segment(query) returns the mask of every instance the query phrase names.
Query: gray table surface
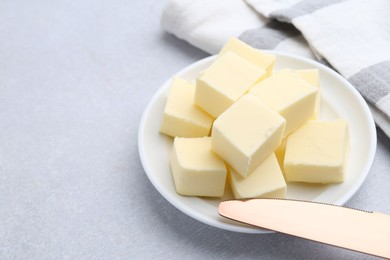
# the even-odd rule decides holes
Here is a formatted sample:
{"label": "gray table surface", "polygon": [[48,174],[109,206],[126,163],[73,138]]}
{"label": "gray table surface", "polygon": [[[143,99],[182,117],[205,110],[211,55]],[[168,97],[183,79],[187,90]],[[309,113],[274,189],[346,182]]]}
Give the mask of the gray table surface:
{"label": "gray table surface", "polygon": [[[146,177],[138,156],[137,143],[138,127],[142,113],[149,100],[162,83],[183,67],[208,55],[162,31],[158,20],[165,1],[87,1],[44,1],[0,1],[0,259],[157,259],[161,258],[182,259],[206,258],[321,259],[352,258],[357,259],[370,258],[365,255],[280,234],[252,235],[224,231],[201,223],[185,215],[169,204],[155,189]],[[390,140],[379,131],[376,157],[367,180],[347,205],[353,207],[390,213]]]}

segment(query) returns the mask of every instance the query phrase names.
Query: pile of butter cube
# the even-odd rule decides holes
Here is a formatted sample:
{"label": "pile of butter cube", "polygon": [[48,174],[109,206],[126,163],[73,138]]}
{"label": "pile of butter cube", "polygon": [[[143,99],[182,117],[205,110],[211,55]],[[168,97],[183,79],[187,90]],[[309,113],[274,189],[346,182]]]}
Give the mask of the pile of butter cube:
{"label": "pile of butter cube", "polygon": [[286,196],[287,182],[332,183],[343,182],[349,147],[348,123],[344,120],[324,121],[317,120],[320,104],[319,73],[317,69],[294,70],[284,69],[272,72],[277,58],[252,47],[232,37],[225,45],[211,65],[199,74],[194,84],[179,78],[173,78],[161,125],[160,132],[174,138],[170,166],[177,193],[188,196],[203,196],[218,197],[223,196],[227,181],[236,199],[251,198],[282,198]]}

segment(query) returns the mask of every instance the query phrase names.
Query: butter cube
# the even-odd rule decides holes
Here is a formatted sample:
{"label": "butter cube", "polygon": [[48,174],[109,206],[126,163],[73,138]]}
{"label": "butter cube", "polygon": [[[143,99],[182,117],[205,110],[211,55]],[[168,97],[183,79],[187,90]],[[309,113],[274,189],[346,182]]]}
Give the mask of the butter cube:
{"label": "butter cube", "polygon": [[246,94],[237,101],[219,117],[215,121],[212,128],[212,149],[233,168],[241,175],[245,177],[259,166],[261,162],[271,154],[279,145],[283,136],[285,125],[285,119],[271,109],[257,97],[252,95]]}
{"label": "butter cube", "polygon": [[209,134],[213,120],[209,115],[194,105],[195,86],[185,80],[178,78],[173,78],[170,91],[164,112],[163,120],[160,128],[160,132],[173,137],[179,136],[180,137],[199,137],[206,136]]}
{"label": "butter cube", "polygon": [[286,119],[286,127],[284,135],[286,136],[300,127],[314,114],[318,89],[312,86],[291,70],[282,70],[273,74],[268,78],[260,82],[251,88],[250,93],[257,96],[273,109]]}
{"label": "butter cube", "polygon": [[263,79],[266,75],[265,71],[259,68],[232,52],[229,51],[218,57],[213,64],[202,73],[197,80],[195,98],[195,104],[214,117],[217,117],[235,102],[239,98],[243,95],[256,83]]}
{"label": "butter cube", "polygon": [[224,46],[221,50],[219,56],[229,51],[234,52],[243,58],[257,66],[262,69],[266,71],[268,77],[272,72],[276,58],[274,55],[268,54],[256,49],[241,41],[236,38],[230,38],[228,42]]}
{"label": "butter cube", "polygon": [[236,172],[232,168],[228,167],[229,171],[228,176],[230,186],[235,198],[237,199],[256,198],[285,198],[287,186],[274,153],[273,153],[265,159],[249,176],[245,178],[240,175]]}
{"label": "butter cube", "polygon": [[349,142],[348,125],[346,121],[341,119],[330,122],[320,121],[309,121],[301,128],[288,137],[284,162],[284,166],[285,176],[287,181],[295,181],[317,183],[337,183],[343,181],[347,162],[349,147]]}
{"label": "butter cube", "polygon": [[311,118],[312,119],[317,119],[319,114],[321,99],[321,92],[319,78],[319,73],[318,69],[305,69],[303,70],[296,70],[295,72],[303,79],[318,89],[317,93],[316,102],[315,111]]}
{"label": "butter cube", "polygon": [[170,165],[177,193],[189,196],[202,196],[219,197],[223,195],[226,181],[227,170],[224,161],[211,150],[211,137],[195,138],[182,138],[176,137],[174,141]]}

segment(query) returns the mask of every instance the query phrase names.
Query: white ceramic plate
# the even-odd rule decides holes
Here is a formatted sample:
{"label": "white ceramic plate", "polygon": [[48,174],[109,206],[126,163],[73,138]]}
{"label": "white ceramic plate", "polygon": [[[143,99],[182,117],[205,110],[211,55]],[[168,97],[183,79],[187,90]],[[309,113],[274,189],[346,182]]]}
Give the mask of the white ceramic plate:
{"label": "white ceramic plate", "polygon": [[[345,203],[358,189],[366,178],[372,163],[376,148],[376,133],[374,121],[367,105],[355,88],[339,75],[327,67],[314,61],[291,55],[275,52],[269,52],[277,56],[276,70],[283,68],[299,69],[318,68],[320,72],[320,82],[322,90],[322,100],[319,118],[325,120],[340,118],[346,119],[349,123],[351,149],[346,179],[342,184],[324,185],[313,185],[288,183],[287,198],[301,199],[331,203],[340,205]],[[148,178],[161,195],[177,208],[186,214],[202,222],[218,228],[239,232],[250,233],[269,233],[270,231],[256,228],[228,220],[218,215],[217,211],[218,203],[223,199],[210,199],[180,196],[176,193],[169,166],[169,159],[173,139],[159,133],[159,128],[162,120],[164,108],[169,90],[170,79],[154,95],[145,110],[139,128],[138,144],[140,158]],[[195,63],[178,72],[176,76],[192,81],[198,76],[199,72],[208,67],[216,57],[212,56]],[[225,198],[232,197],[228,193]]]}

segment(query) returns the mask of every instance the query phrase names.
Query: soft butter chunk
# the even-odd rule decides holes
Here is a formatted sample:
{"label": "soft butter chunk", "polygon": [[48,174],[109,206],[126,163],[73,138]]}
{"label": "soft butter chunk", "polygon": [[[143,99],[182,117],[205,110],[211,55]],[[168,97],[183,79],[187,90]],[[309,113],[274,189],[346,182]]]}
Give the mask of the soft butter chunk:
{"label": "soft butter chunk", "polygon": [[296,70],[295,72],[303,79],[318,89],[317,93],[316,102],[315,111],[311,118],[312,119],[317,119],[319,114],[321,99],[321,92],[319,76],[319,70],[317,69],[304,69],[302,70]]}
{"label": "soft butter chunk", "polygon": [[235,52],[235,53],[262,69],[266,71],[267,75],[271,75],[275,62],[276,58],[274,55],[268,54],[256,49],[241,41],[236,38],[230,38],[228,42],[224,46],[221,50],[219,56],[229,51]]}
{"label": "soft butter chunk", "polygon": [[317,183],[335,183],[342,182],[344,178],[348,155],[349,147],[349,142],[348,125],[346,121],[341,119],[332,122],[318,121],[309,121],[302,127],[289,136],[287,142],[284,163],[285,176],[287,181],[293,181]]}
{"label": "soft butter chunk", "polygon": [[285,136],[286,136],[300,127],[315,113],[316,101],[318,89],[311,85],[291,70],[285,69],[275,73],[266,79],[260,82],[251,88],[250,93],[257,96],[268,105],[286,119],[286,123]]}
{"label": "soft butter chunk", "polygon": [[263,79],[266,75],[265,71],[259,68],[232,52],[229,51],[218,57],[210,67],[203,71],[197,81],[196,85],[195,104],[214,117],[217,117],[235,102],[239,98],[243,95],[256,83]]}
{"label": "soft butter chunk", "polygon": [[215,121],[213,125],[211,139],[212,137],[212,149],[226,161],[232,168],[244,177],[248,176],[251,172],[259,166],[261,162],[271,154],[279,145],[283,136],[285,124],[285,119],[271,109],[257,97],[252,95],[247,94],[242,97],[220,116]]}
{"label": "soft butter chunk", "polygon": [[177,193],[189,196],[204,196],[219,197],[223,195],[226,181],[227,170],[224,161],[211,150],[211,141],[210,137],[196,138],[182,138],[176,137],[174,141],[170,164],[171,169]]}
{"label": "soft butter chunk", "polygon": [[287,186],[274,153],[273,153],[265,159],[248,177],[244,178],[233,169],[228,167],[229,171],[228,176],[230,186],[235,198],[237,199],[256,198],[285,198]]}
{"label": "soft butter chunk", "polygon": [[160,132],[173,137],[179,136],[180,137],[199,137],[206,136],[209,134],[213,120],[213,118],[203,111],[194,105],[195,86],[185,80],[178,78],[173,78],[170,91],[164,112],[163,120],[160,128]]}

